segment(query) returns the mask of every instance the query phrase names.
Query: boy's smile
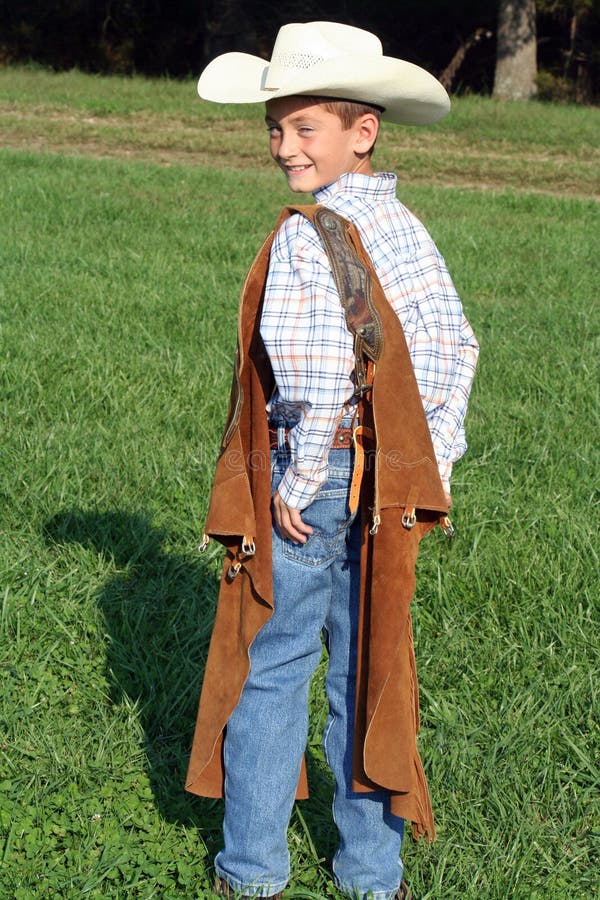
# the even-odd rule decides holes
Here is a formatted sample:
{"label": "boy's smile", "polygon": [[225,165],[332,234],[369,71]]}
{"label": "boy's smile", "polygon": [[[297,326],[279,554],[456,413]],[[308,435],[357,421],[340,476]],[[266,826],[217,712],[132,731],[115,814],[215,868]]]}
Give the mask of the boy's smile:
{"label": "boy's smile", "polygon": [[273,158],[286,175],[290,189],[296,192],[313,192],[337,180],[342,174],[350,172],[373,173],[368,152],[377,134],[377,123],[373,136],[371,123],[365,124],[364,120],[375,119],[370,115],[360,116],[350,128],[344,130],[340,118],[335,114],[324,109],[323,104],[312,97],[291,96],[267,101],[265,119],[270,135],[270,151]]}

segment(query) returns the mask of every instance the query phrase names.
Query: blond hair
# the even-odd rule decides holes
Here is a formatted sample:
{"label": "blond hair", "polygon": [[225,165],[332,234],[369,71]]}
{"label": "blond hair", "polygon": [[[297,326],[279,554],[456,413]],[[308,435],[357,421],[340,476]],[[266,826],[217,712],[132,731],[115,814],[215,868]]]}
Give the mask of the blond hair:
{"label": "blond hair", "polygon": [[[383,108],[372,104],[368,104],[358,101],[331,98],[319,96],[312,98],[321,105],[325,111],[337,116],[340,120],[343,130],[349,130],[357,119],[366,114],[373,114],[380,124]],[[370,156],[373,152],[376,141],[376,139],[368,152]]]}
{"label": "blond hair", "polygon": [[366,104],[358,101],[344,100],[339,100],[324,98],[317,98],[325,110],[333,114],[337,115],[341,122],[344,130],[351,128],[355,121],[363,115],[368,114],[373,114],[379,123],[381,120],[382,108],[374,105]]}

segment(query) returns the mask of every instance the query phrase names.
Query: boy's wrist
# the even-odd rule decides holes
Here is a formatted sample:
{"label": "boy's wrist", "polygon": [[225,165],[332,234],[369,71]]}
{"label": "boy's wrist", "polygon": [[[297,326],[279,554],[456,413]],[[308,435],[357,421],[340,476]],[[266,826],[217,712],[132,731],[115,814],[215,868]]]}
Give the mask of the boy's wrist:
{"label": "boy's wrist", "polygon": [[315,497],[321,485],[320,481],[312,480],[303,476],[298,475],[290,464],[277,487],[277,492],[283,501],[287,506],[298,510],[302,510],[309,506]]}

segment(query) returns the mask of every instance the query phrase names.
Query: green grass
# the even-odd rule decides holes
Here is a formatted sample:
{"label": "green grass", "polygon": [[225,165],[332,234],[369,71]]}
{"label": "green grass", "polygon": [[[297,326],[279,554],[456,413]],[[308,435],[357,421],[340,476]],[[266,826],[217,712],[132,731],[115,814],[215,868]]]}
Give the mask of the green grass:
{"label": "green grass", "polygon": [[[194,81],[141,80],[121,77],[96,77],[74,72],[54,74],[31,68],[0,68],[0,108],[3,146],[91,156],[217,167],[267,169],[270,165],[266,151],[263,105],[227,106],[198,101]],[[483,187],[600,198],[600,112],[596,108],[529,103],[500,103],[484,97],[454,98],[452,115],[432,129],[383,125],[376,156],[380,167],[399,170],[405,182],[474,188]]]}
{"label": "green grass", "polygon": [[[261,105],[217,105],[198,101],[195,80],[143,79],[114,76],[92,76],[76,71],[54,73],[35,67],[5,67],[0,70],[0,100],[20,108],[29,107],[86,111],[100,117],[118,114],[132,118],[141,113],[157,113],[169,118],[177,115],[188,117],[200,122],[220,122],[224,119],[262,121]],[[599,114],[596,108],[542,103],[503,103],[473,95],[453,99],[452,115],[426,133],[460,134],[467,131],[470,142],[483,137],[508,144],[535,145],[541,144],[548,150],[556,146],[563,152],[580,150],[583,144],[587,153],[596,150]],[[409,132],[418,137],[422,129],[409,128]]]}
{"label": "green grass", "polygon": [[[212,857],[220,842],[220,802],[193,798],[182,789],[218,585],[219,551],[196,554],[228,393],[238,291],[251,255],[289,197],[278,174],[266,166],[219,169],[212,165],[82,157],[4,149],[0,154],[0,326],[1,330],[0,577],[0,897],[209,898]],[[449,264],[483,350],[468,420],[469,454],[455,467],[454,492],[458,536],[451,546],[438,534],[424,543],[414,613],[423,710],[422,751],[436,814],[439,838],[433,846],[405,840],[404,861],[417,896],[425,900],[598,897],[598,649],[598,314],[597,203],[576,197],[531,193],[525,174],[521,189],[466,189],[403,179],[400,195],[427,223]],[[191,115],[182,85],[32,72],[0,73],[0,96],[17,110],[39,102],[40,91],[74,113],[93,101],[124,117],[145,108],[154,116]],[[329,811],[331,784],[319,747],[325,713],[320,669],[312,692],[309,761],[314,796],[295,813],[289,838],[295,867],[289,898],[337,898],[326,869],[335,841]],[[507,106],[469,97],[458,105],[453,129],[461,131],[461,115],[503,131],[506,154],[521,157],[520,144],[548,132],[549,152],[583,159],[598,130],[597,112],[564,108]],[[203,126],[216,147],[230,139],[208,122]],[[522,114],[530,109],[537,122],[527,139]],[[574,123],[560,144],[558,121]],[[42,109],[38,129],[51,120]]]}

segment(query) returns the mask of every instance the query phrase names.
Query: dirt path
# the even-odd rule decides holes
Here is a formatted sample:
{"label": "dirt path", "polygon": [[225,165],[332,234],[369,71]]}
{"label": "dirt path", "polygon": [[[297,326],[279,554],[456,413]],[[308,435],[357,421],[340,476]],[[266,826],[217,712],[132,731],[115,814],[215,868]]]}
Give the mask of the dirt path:
{"label": "dirt path", "polygon": [[[105,159],[118,159],[152,162],[162,165],[178,164],[236,169],[265,168],[271,164],[265,153],[263,133],[248,133],[248,123],[243,120],[230,120],[199,124],[195,116],[180,117],[145,113],[126,116],[95,116],[82,111],[2,103],[0,107],[1,122],[0,147]],[[600,200],[600,149],[570,154],[540,145],[521,145],[507,141],[505,145],[455,134],[438,134],[433,141],[430,134],[410,132],[394,133],[389,131],[382,134],[377,147],[377,166],[398,171],[402,179],[417,183],[482,190],[501,190]],[[245,132],[242,152],[239,139],[241,131]]]}

